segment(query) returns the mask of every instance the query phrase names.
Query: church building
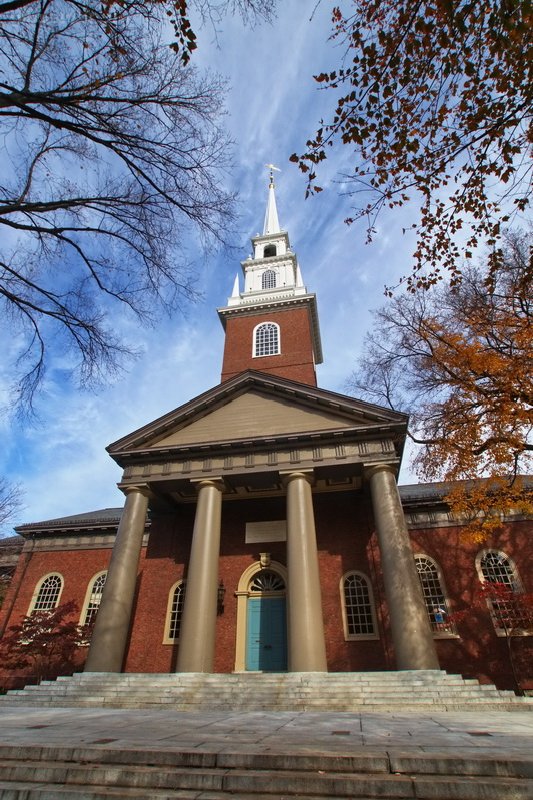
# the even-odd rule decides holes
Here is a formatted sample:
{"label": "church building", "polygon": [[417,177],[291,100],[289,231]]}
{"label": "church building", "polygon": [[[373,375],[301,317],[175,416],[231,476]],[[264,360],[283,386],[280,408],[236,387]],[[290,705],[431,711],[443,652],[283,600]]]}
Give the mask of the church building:
{"label": "church building", "polygon": [[[533,591],[532,521],[514,515],[482,545],[461,538],[461,522],[451,516],[444,501],[447,487],[441,484],[396,486],[408,422],[406,415],[318,387],[315,366],[323,361],[317,299],[307,288],[287,231],[280,228],[271,174],[263,232],[252,239],[252,255],[242,262],[243,281],[237,276],[230,299],[217,311],[226,337],[220,383],[189,402],[111,444],[107,452],[124,470],[119,486],[125,496],[124,509],[106,509],[17,527],[24,544],[0,614],[0,633],[32,611],[48,609],[75,599],[82,624],[95,621],[84,669],[93,672],[303,672],[444,669],[514,689],[508,638],[497,609],[473,607],[480,581],[504,583],[517,591]],[[533,633],[525,624],[512,632],[516,656],[527,653]],[[451,614],[466,608],[472,611],[458,623]]]}

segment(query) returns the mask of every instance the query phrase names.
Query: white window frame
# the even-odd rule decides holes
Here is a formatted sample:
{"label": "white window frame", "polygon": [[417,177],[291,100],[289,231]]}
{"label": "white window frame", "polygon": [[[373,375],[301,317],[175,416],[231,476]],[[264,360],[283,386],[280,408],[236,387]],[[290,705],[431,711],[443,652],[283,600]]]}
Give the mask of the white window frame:
{"label": "white window frame", "polygon": [[[524,588],[515,562],[513,558],[503,551],[496,548],[487,548],[482,550],[476,555],[475,564],[479,579],[482,584],[488,582],[501,583],[505,581],[488,581],[483,571],[482,560],[488,555],[493,553],[506,559],[512,572],[511,584],[516,594],[520,594],[524,592]],[[517,628],[513,629],[509,632],[499,624],[499,618],[491,600],[487,598],[487,606],[490,612],[492,621],[496,635],[500,637],[513,636],[533,636],[533,629],[527,628]]]}
{"label": "white window frame", "polygon": [[180,632],[182,619],[184,598],[186,587],[186,583],[184,579],[178,579],[172,586],[169,591],[167,605],[167,609],[165,619],[165,627],[164,631],[163,644],[169,644],[173,645],[179,642],[179,637],[171,637],[171,625],[174,602],[174,597],[177,589],[181,586],[181,598],[180,621]]}
{"label": "white window frame", "polygon": [[[344,635],[345,641],[352,641],[379,640],[379,629],[378,629],[373,592],[371,582],[366,574],[357,570],[349,570],[342,575],[339,586],[341,601]],[[348,614],[346,603],[345,582],[350,576],[355,576],[363,581],[366,587],[372,622],[373,629],[373,633],[349,633]]]}
{"label": "white window frame", "polygon": [[[95,606],[94,617],[95,618],[101,603],[102,594],[105,583],[103,584],[102,589],[99,593],[95,593],[94,588],[96,582],[100,580],[103,576],[107,577],[107,570],[103,570],[93,575],[88,584],[82,609],[80,616],[80,625],[83,626],[88,624],[87,619],[90,609],[92,611]],[[98,594],[99,598],[97,606],[92,600],[92,599],[95,594]]]}
{"label": "white window frame", "polygon": [[[27,616],[31,615],[34,611],[51,611],[58,607],[65,584],[64,577],[59,572],[55,571],[46,574],[40,578],[36,585],[28,610]],[[54,605],[47,608],[35,609],[43,585],[48,579],[54,577],[59,578],[61,583],[57,597]]]}
{"label": "white window frame", "polygon": [[267,269],[262,273],[261,278],[261,289],[266,290],[273,289],[277,287],[277,283],[278,277],[276,271],[272,269]]}
{"label": "white window frame", "polygon": [[[280,355],[281,351],[281,347],[280,326],[276,323],[272,321],[264,321],[255,326],[253,333],[253,358],[266,357]],[[276,330],[276,340],[277,348],[275,352],[258,353],[258,338],[260,329],[268,325],[273,326]]]}
{"label": "white window frame", "polygon": [[[424,553],[415,553],[414,558],[428,616],[434,639],[459,638],[456,628],[454,624],[446,622],[446,619],[450,613],[450,602],[442,572],[439,565],[434,558]],[[431,564],[435,571],[441,598],[437,607],[435,602],[429,603],[429,599],[426,595],[418,566],[417,559],[425,559]],[[445,615],[444,619],[442,623],[437,622],[434,615],[434,611],[436,607],[442,609]],[[443,625],[443,628],[438,628],[439,623]]]}

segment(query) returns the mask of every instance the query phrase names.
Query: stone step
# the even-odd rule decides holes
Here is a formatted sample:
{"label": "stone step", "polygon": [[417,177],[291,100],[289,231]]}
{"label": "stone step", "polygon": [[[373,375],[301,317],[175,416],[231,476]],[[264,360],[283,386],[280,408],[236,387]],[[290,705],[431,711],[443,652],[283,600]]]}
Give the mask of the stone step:
{"label": "stone step", "polygon": [[178,711],[253,710],[293,711],[306,710],[362,711],[370,709],[387,711],[401,709],[425,710],[468,709],[533,710],[533,699],[518,697],[513,692],[497,690],[493,685],[485,685],[437,670],[384,673],[348,673],[206,674],[139,675],[134,674],[85,673],[10,692],[0,699],[0,705],[32,705],[39,706],[137,708],[166,707]]}
{"label": "stone step", "polygon": [[[254,690],[247,687],[237,690],[226,687],[190,687],[184,686],[148,687],[129,684],[122,686],[110,686],[94,684],[76,684],[69,686],[41,686],[18,691],[18,695],[41,694],[52,692],[58,696],[62,695],[88,693],[103,693],[116,695],[137,694],[163,696],[186,694],[191,696],[214,695],[218,697],[270,697],[280,694],[287,697],[305,698],[319,695],[323,697],[349,696],[355,698],[373,695],[385,698],[400,695],[407,697],[420,695],[431,696],[461,695],[466,697],[477,695],[512,697],[516,696],[512,691],[499,691],[493,686],[480,687],[462,686],[452,687],[438,686],[425,688],[400,686],[394,689],[378,687],[366,687],[362,689],[358,687],[333,687],[326,684],[303,688],[277,687],[258,687]],[[9,696],[18,696],[13,691]]]}
{"label": "stone step", "polygon": [[57,798],[79,800],[96,800],[107,797],[194,798],[209,800],[238,799],[269,800],[289,796],[294,800],[299,797],[311,800],[350,798],[402,798],[426,800],[530,800],[533,795],[533,762],[527,759],[470,757],[455,753],[391,753],[360,748],[350,754],[292,753],[279,754],[271,753],[144,750],[126,750],[89,747],[26,747],[22,757],[19,747],[2,746],[0,751],[0,797],[4,800],[50,800]]}

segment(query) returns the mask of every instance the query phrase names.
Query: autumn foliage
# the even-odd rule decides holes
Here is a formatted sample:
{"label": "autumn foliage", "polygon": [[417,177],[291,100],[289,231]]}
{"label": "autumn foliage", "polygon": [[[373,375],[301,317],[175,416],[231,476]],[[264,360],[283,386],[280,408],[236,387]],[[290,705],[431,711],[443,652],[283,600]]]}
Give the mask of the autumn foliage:
{"label": "autumn foliage", "polygon": [[305,153],[290,157],[308,177],[308,193],[322,190],[317,185],[319,166],[328,156],[330,147],[341,145],[350,150],[350,169],[342,176],[343,188],[354,200],[353,214],[346,222],[366,218],[370,237],[374,233],[376,218],[384,208],[393,209],[415,199],[421,211],[412,224],[418,233],[412,273],[406,278],[409,289],[426,288],[448,273],[453,282],[460,279],[463,258],[470,258],[479,244],[490,247],[490,270],[502,263],[501,233],[512,215],[528,207],[531,188],[531,163],[533,75],[533,12],[526,0],[491,0],[481,3],[468,0],[427,0],[415,4],[406,0],[354,0],[347,14],[337,7],[333,12],[333,37],[345,54],[339,69],[314,76],[320,87],[336,92],[336,108],[307,142]]}
{"label": "autumn foliage", "polygon": [[469,523],[469,532],[480,539],[501,523],[501,515],[513,510],[524,514],[533,512],[532,491],[519,475],[531,471],[533,448],[531,436],[533,421],[533,273],[527,236],[515,234],[507,236],[504,261],[488,280],[480,268],[466,268],[461,284],[451,289],[444,285],[427,293],[407,294],[395,297],[376,313],[374,329],[366,338],[361,361],[351,380],[352,388],[376,401],[410,413],[410,437],[421,446],[413,462],[422,479],[457,482],[448,498],[453,512]]}
{"label": "autumn foliage", "polygon": [[10,626],[0,641],[0,663],[3,671],[13,671],[22,672],[34,681],[39,682],[45,678],[54,678],[61,674],[71,674],[79,663],[79,647],[86,643],[90,633],[89,629],[78,626],[78,607],[74,601],[69,601],[50,611],[36,611],[26,617],[18,624]]}

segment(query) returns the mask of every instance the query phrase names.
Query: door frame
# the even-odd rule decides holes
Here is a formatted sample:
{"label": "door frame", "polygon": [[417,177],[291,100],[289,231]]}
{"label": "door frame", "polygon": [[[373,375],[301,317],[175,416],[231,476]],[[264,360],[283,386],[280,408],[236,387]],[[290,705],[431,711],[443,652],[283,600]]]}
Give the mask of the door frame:
{"label": "door frame", "polygon": [[[247,602],[250,595],[249,587],[255,574],[262,571],[262,569],[260,561],[256,561],[247,568],[241,575],[236,593],[237,601],[237,617],[236,632],[235,663],[234,672],[246,672],[247,613]],[[268,569],[278,573],[285,583],[287,588],[288,575],[287,568],[282,564],[276,561],[271,561],[268,567]]]}

